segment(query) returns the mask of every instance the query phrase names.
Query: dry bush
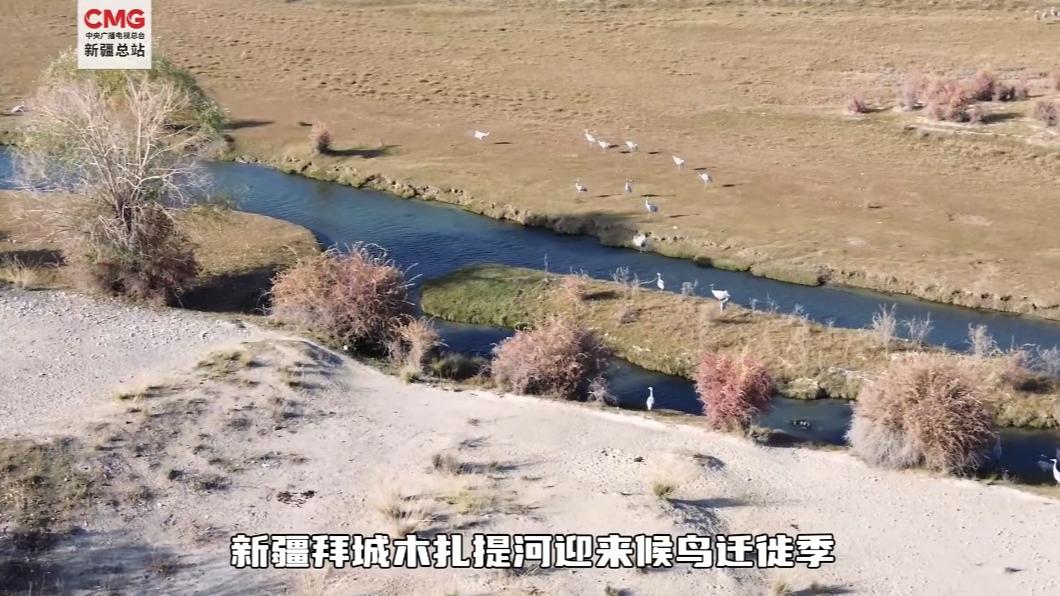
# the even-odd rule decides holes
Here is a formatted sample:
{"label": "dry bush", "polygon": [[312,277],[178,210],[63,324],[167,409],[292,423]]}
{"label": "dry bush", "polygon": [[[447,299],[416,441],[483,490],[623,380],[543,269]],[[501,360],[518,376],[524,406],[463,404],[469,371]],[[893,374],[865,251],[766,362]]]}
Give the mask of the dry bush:
{"label": "dry bush", "polygon": [[617,397],[612,393],[609,385],[603,376],[597,376],[592,379],[587,389],[587,396],[590,401],[594,401],[612,406],[618,405]]}
{"label": "dry bush", "polygon": [[0,256],[0,282],[8,283],[17,288],[24,289],[32,289],[39,283],[42,277],[38,270],[28,265],[17,257]]}
{"label": "dry bush", "polygon": [[969,325],[968,340],[968,344],[972,355],[978,358],[988,358],[996,355],[1001,352],[986,325]]}
{"label": "dry bush", "polygon": [[1043,124],[1046,128],[1060,128],[1060,102],[1053,100],[1043,99],[1035,103],[1034,117]]}
{"label": "dry bush", "polygon": [[206,182],[199,163],[216,149],[218,137],[203,127],[174,126],[176,115],[189,111],[192,99],[177,87],[163,81],[127,78],[120,98],[91,79],[46,85],[38,91],[16,156],[22,180],[28,188],[66,191],[72,198],[62,201],[50,200],[44,209],[53,224],[78,277],[94,289],[172,303],[194,280],[199,270],[189,242],[173,217],[174,210],[205,199]]}
{"label": "dry bush", "polygon": [[771,376],[764,366],[747,353],[737,357],[714,353],[706,353],[701,359],[695,374],[696,390],[709,424],[713,428],[725,430],[747,430],[756,415],[769,410],[773,394],[774,384]]}
{"label": "dry bush", "polygon": [[431,321],[423,318],[409,320],[396,329],[395,336],[388,347],[392,361],[403,368],[403,374],[416,375],[424,373],[430,364],[438,349],[444,345],[438,332]]}
{"label": "dry bush", "polygon": [[870,111],[869,107],[863,96],[860,94],[855,94],[849,97],[845,106],[845,111],[849,114],[855,115],[856,114],[864,114]]}
{"label": "dry bush", "polygon": [[979,122],[982,118],[982,112],[974,103],[976,90],[970,90],[955,80],[949,79],[935,79],[930,83],[925,92],[925,104],[928,117],[938,121],[959,122]]}
{"label": "dry bush", "polygon": [[901,107],[906,110],[913,110],[923,106],[923,94],[928,83],[928,78],[922,73],[918,71],[911,71],[903,80],[900,92],[899,102]]}
{"label": "dry bush", "polygon": [[568,302],[576,304],[586,299],[589,292],[590,282],[588,275],[584,273],[573,273],[562,277],[558,286],[558,290],[563,299]]}
{"label": "dry bush", "polygon": [[572,399],[585,398],[591,380],[601,375],[606,366],[610,353],[595,337],[592,332],[571,319],[559,317],[553,317],[532,329],[520,330],[494,348],[494,356],[491,367],[494,379],[501,388],[517,393],[551,395]]}
{"label": "dry bush", "polygon": [[995,99],[999,92],[999,87],[1001,86],[993,72],[986,70],[979,70],[973,78],[964,83],[967,95],[970,99],[980,101],[990,101]]}
{"label": "dry bush", "polygon": [[1036,359],[1038,368],[1045,374],[1050,377],[1056,378],[1060,378],[1060,347],[1054,347],[1046,349],[1041,349],[1040,346],[1037,350],[1037,355]]}
{"label": "dry bush", "polygon": [[915,318],[907,320],[904,323],[908,333],[909,340],[918,345],[924,345],[933,328],[930,313],[923,318]]}
{"label": "dry bush", "polygon": [[1052,86],[1055,91],[1060,91],[1060,68],[1056,68],[1051,75],[1052,82]]}
{"label": "dry bush", "polygon": [[883,306],[873,315],[870,328],[879,342],[885,349],[889,349],[893,345],[896,334],[898,322],[895,313],[895,307],[893,304],[889,309]]}
{"label": "dry bush", "polygon": [[273,280],[271,316],[279,321],[303,326],[322,335],[331,341],[359,348],[379,349],[387,346],[411,312],[408,291],[409,285],[403,272],[376,247],[356,243],[345,253],[333,248],[318,254],[301,258],[293,266],[277,275]]}
{"label": "dry bush", "polygon": [[1029,96],[1029,89],[1025,80],[1022,79],[1015,82],[1009,83],[998,83],[994,90],[993,100],[1005,102],[1026,100]]}
{"label": "dry bush", "polygon": [[863,386],[854,408],[854,419],[847,437],[855,454],[873,465],[898,468],[919,466],[950,473],[966,473],[976,470],[985,462],[996,437],[992,414],[984,402],[981,388],[984,384],[973,371],[952,358],[940,355],[916,354],[893,361],[878,379]]}
{"label": "dry bush", "polygon": [[333,140],[332,134],[327,125],[321,122],[317,122],[312,125],[309,136],[310,141],[313,151],[319,154],[326,154],[330,151]]}

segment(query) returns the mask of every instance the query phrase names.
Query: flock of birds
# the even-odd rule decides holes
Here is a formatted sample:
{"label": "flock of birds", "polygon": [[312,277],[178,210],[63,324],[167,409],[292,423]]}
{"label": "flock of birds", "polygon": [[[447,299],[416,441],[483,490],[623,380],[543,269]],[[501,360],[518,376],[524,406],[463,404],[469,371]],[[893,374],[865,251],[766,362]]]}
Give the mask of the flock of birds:
{"label": "flock of birds", "polygon": [[1060,20],[1060,10],[1053,6],[1052,8],[1035,11],[1035,20],[1040,21],[1044,21],[1052,19],[1055,20]]}
{"label": "flock of birds", "polygon": [[[605,153],[609,150],[619,146],[608,141],[585,129],[584,134],[584,140],[591,145],[599,147]],[[644,248],[649,240],[646,234],[638,232],[633,238],[633,245],[638,248]],[[708,170],[697,171],[697,176],[706,188],[714,181]],[[631,156],[639,150],[639,144],[632,140],[625,140],[624,145]],[[588,188],[580,179],[576,179],[574,183],[575,194],[583,194],[588,192]],[[654,214],[659,212],[659,206],[645,198],[644,207],[647,213]],[[679,171],[683,171],[687,161],[680,156],[671,155],[673,162]],[[476,129],[473,133],[474,138],[479,141],[484,141],[490,136],[490,132]],[[632,179],[626,179],[624,183],[624,193],[633,195],[634,189],[634,183]]]}

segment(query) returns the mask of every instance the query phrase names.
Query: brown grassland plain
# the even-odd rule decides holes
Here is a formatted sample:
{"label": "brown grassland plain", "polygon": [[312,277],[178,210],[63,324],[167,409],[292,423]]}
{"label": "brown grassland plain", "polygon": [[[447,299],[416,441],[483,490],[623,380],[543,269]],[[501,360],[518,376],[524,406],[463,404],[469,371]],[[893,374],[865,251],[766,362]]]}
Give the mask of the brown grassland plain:
{"label": "brown grassland plain", "polygon": [[[690,2],[369,2],[354,0],[172,0],[155,6],[156,49],[190,70],[231,109],[236,154],[273,162],[303,161],[411,183],[458,190],[467,209],[628,243],[634,229],[652,233],[653,249],[810,284],[825,281],[913,294],[930,299],[1060,319],[1060,236],[1055,231],[1060,160],[1056,136],[1029,117],[1035,99],[1056,93],[1046,75],[1060,65],[1056,49],[1060,25],[1037,22],[1027,4],[1006,2],[988,10],[970,3],[705,4]],[[986,106],[985,125],[939,125],[893,109],[902,76],[913,69],[968,77],[985,66],[1006,80],[1027,79],[1031,100]],[[6,34],[0,44],[9,58],[0,72],[0,99],[5,105],[28,97],[43,66],[75,41],[74,5],[63,0],[10,4],[0,18]],[[309,125],[325,121],[335,137],[331,154],[310,158]],[[581,135],[586,127],[615,144],[634,139],[642,148],[635,155],[589,146]],[[843,104],[858,93],[877,111],[854,117],[843,114]],[[692,170],[708,167],[716,182],[705,189]],[[645,214],[644,197],[660,205],[659,215]],[[682,155],[689,165],[678,173],[669,156]],[[486,142],[473,141],[474,128],[493,132]],[[621,193],[625,178],[636,181],[633,197]],[[590,192],[575,197],[574,179],[581,179]],[[20,118],[8,115],[0,126],[10,130]]]}

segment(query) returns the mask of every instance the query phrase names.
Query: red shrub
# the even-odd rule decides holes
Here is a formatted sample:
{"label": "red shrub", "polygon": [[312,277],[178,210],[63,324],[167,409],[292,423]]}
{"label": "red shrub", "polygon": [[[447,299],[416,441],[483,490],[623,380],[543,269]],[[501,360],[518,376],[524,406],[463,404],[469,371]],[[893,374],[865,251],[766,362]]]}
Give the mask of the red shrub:
{"label": "red shrub", "polygon": [[736,357],[713,353],[707,353],[702,358],[696,372],[696,389],[709,425],[716,429],[731,430],[747,430],[756,415],[769,410],[774,388],[773,380],[763,365],[748,354]]}
{"label": "red shrub", "polygon": [[861,94],[856,94],[847,99],[846,112],[850,114],[863,114],[869,112],[869,108],[867,103]]}
{"label": "red shrub", "polygon": [[965,82],[965,87],[969,98],[974,100],[983,101],[990,101],[994,99],[998,91],[999,84],[995,75],[991,72],[987,70],[979,70],[971,80]]}
{"label": "red shrub", "polygon": [[968,109],[975,103],[966,87],[951,79],[935,79],[928,87],[926,91],[926,112],[930,118],[941,121],[960,122],[973,122],[977,116],[981,119],[981,111]]}
{"label": "red shrub", "polygon": [[272,291],[272,316],[277,320],[304,326],[335,342],[374,348],[384,347],[412,311],[407,294],[408,286],[403,272],[382,254],[374,253],[367,246],[358,244],[351,247],[347,255],[333,248],[321,253],[300,259],[298,263],[274,277]]}
{"label": "red shrub", "polygon": [[593,379],[601,376],[610,353],[595,337],[592,332],[568,318],[554,317],[530,330],[520,330],[494,348],[494,356],[491,367],[494,379],[504,390],[527,394],[551,395],[572,399],[584,398]]}

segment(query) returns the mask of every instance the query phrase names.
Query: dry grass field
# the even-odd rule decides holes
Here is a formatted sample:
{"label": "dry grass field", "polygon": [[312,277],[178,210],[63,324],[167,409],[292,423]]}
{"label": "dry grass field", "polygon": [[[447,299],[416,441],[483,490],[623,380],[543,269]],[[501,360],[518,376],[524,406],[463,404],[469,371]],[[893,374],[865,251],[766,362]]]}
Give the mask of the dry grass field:
{"label": "dry grass field", "polygon": [[[1057,136],[1030,117],[1035,99],[1054,94],[1047,74],[1060,65],[1056,50],[1060,24],[1035,21],[1030,5],[1011,3],[988,9],[970,3],[724,4],[704,6],[694,2],[363,2],[352,0],[174,0],[155,7],[156,48],[193,71],[231,110],[238,151],[260,157],[309,156],[308,124],[324,121],[335,136],[332,155],[317,160],[399,180],[467,191],[479,210],[618,239],[648,230],[660,252],[725,261],[774,277],[839,283],[909,293],[940,301],[1060,318],[1060,236],[1055,233],[1060,158]],[[919,113],[894,110],[902,77],[912,70],[970,78],[978,68],[991,68],[1002,80],[1026,80],[1032,97],[1026,101],[985,104],[985,125],[939,125]],[[74,6],[68,2],[41,0],[2,11],[8,62],[0,74],[0,101],[8,104],[26,97],[43,65],[74,41]],[[636,155],[590,146],[582,139],[585,128],[618,145],[631,138],[641,145]],[[849,117],[842,106],[859,93],[873,112]],[[707,167],[716,181],[706,190],[691,170]],[[654,217],[644,212],[644,196],[661,207]],[[493,132],[485,143],[471,138],[475,128]],[[626,177],[636,182],[633,197],[621,192]],[[670,155],[686,158],[686,169],[678,173]],[[574,179],[580,179],[590,191],[576,197]],[[5,116],[0,123],[10,129],[19,118]]]}

